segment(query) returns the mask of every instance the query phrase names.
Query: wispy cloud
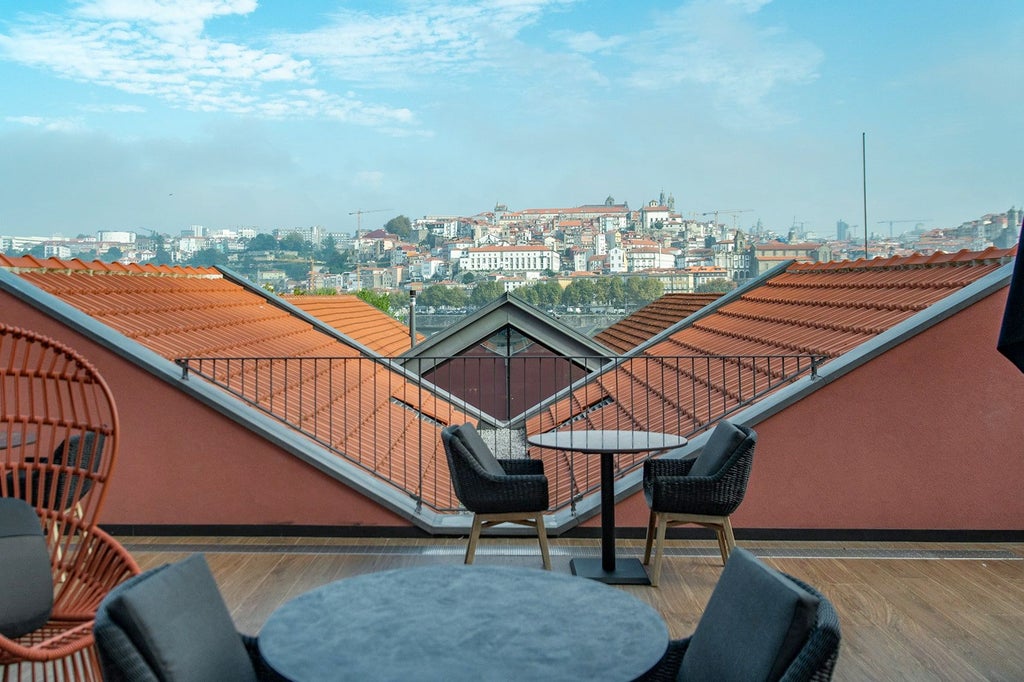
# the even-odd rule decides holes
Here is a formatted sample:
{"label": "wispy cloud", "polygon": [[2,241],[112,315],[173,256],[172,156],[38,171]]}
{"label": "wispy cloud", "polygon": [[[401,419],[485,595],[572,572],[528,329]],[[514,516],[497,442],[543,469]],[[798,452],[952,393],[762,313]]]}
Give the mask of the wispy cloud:
{"label": "wispy cloud", "polygon": [[411,87],[421,83],[424,76],[437,75],[452,77],[506,67],[509,57],[508,45],[527,27],[536,23],[546,14],[573,4],[579,0],[487,0],[483,2],[462,3],[409,1],[399,12],[387,5],[374,12],[344,10],[331,15],[329,25],[302,34],[283,34],[276,37],[275,44],[281,49],[313,58],[344,80],[376,87]]}
{"label": "wispy cloud", "polygon": [[69,16],[42,14],[26,17],[6,35],[0,35],[0,56],[68,78],[114,88],[128,93],[159,98],[183,109],[214,111],[282,118],[292,116],[322,116],[360,125],[396,127],[409,126],[414,119],[409,109],[364,103],[359,99],[311,88],[316,76],[311,62],[280,51],[212,39],[203,34],[205,23],[216,16],[250,13],[256,9],[256,0],[184,0],[173,4],[151,0],[81,0]]}
{"label": "wispy cloud", "polygon": [[34,116],[8,116],[3,119],[7,122],[44,130],[54,132],[75,132],[83,129],[81,122],[73,119],[63,118],[50,118]]}
{"label": "wispy cloud", "polygon": [[751,0],[723,3],[710,0],[697,0],[659,18],[653,27],[638,38],[624,55],[634,66],[628,82],[641,89],[665,89],[687,84],[705,86],[710,94],[712,103],[728,116],[768,124],[783,122],[788,116],[771,105],[769,97],[781,87],[808,83],[817,78],[823,52],[814,45],[791,36],[783,29],[759,21],[758,11],[766,2]]}

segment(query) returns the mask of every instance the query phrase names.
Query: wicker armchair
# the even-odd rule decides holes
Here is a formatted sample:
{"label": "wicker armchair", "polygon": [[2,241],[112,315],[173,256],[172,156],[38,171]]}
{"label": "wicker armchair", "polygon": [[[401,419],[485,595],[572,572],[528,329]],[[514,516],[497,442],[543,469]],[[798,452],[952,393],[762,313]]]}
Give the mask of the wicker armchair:
{"label": "wicker armchair", "polygon": [[0,497],[20,498],[30,504],[39,518],[49,555],[54,596],[51,616],[43,626],[19,637],[0,636],[0,680],[51,679],[99,680],[101,676],[92,633],[94,612],[108,591],[140,569],[121,545],[96,525],[105,497],[106,485],[117,458],[118,426],[116,406],[108,386],[93,366],[73,350],[45,336],[0,323]]}
{"label": "wicker armchair", "polygon": [[758,434],[752,429],[724,421],[719,423],[697,458],[671,459],[649,459],[644,464],[643,487],[650,512],[644,558],[645,565],[650,562],[652,543],[656,543],[655,558],[650,574],[651,584],[656,586],[659,580],[667,527],[682,524],[696,524],[715,530],[724,565],[735,542],[730,517],[744,498]]}
{"label": "wicker armchair", "polygon": [[441,435],[447,458],[456,495],[465,508],[474,513],[472,528],[465,556],[465,564],[473,563],[476,548],[482,529],[502,523],[511,523],[536,527],[544,568],[550,571],[551,565],[544,516],[549,504],[548,484],[542,461],[525,458],[500,460],[496,458],[472,425],[468,423],[460,426],[452,425],[442,430]]}
{"label": "wicker armchair", "polygon": [[[824,595],[803,581],[768,567],[744,550],[737,550],[730,559],[693,636],[671,641],[665,655],[656,667],[640,678],[644,682],[674,682],[685,679],[761,679],[785,682],[826,681],[832,678],[840,647],[841,630],[836,609]],[[694,641],[699,640],[693,648],[694,656],[704,660],[684,663]],[[798,588],[794,599],[791,587],[784,585],[787,580]],[[714,668],[724,663],[730,670]],[[750,670],[760,664],[762,669]]]}

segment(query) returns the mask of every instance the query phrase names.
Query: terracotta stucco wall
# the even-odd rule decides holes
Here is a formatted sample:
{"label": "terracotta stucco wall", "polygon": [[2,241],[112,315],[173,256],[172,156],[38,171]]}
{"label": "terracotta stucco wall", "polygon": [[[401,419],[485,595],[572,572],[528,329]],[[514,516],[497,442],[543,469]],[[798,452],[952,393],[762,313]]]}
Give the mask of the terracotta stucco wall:
{"label": "terracotta stucco wall", "polygon": [[[747,497],[733,518],[734,527],[765,528],[1024,530],[1024,375],[994,349],[1007,292],[1005,288],[864,365],[755,427],[760,436]],[[643,526],[648,514],[642,495],[635,495],[618,506],[618,525]]]}
{"label": "terracotta stucco wall", "polygon": [[185,394],[6,293],[0,292],[0,320],[40,332],[66,343],[89,359],[106,379],[117,401],[122,433],[117,467],[113,475],[101,521],[105,524],[244,525],[405,526],[410,523]]}
{"label": "terracotta stucco wall", "polygon": [[[755,426],[759,439],[748,496],[733,519],[737,528],[933,529],[1016,530],[1024,529],[1024,418],[1024,376],[994,349],[1006,294],[1005,288],[812,394],[797,404]],[[108,380],[118,401],[123,427],[122,451],[103,519],[109,524],[229,524],[410,526],[408,522],[362,496],[23,303],[0,292],[0,319],[61,338],[91,359]],[[645,527],[648,511],[640,493],[619,504],[616,517],[620,527]]]}

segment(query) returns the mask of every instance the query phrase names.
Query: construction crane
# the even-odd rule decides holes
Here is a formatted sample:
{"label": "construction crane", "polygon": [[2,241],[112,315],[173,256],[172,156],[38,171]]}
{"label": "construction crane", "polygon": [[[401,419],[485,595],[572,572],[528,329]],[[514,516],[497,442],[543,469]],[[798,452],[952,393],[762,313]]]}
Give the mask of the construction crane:
{"label": "construction crane", "polygon": [[357,237],[360,237],[359,233],[361,230],[361,216],[366,213],[371,213],[387,211],[394,210],[392,209],[381,209],[363,210],[361,209],[356,211],[347,213],[350,215],[357,215]]}
{"label": "construction crane", "polygon": [[925,222],[932,219],[904,219],[902,220],[886,220],[878,221],[878,224],[888,224],[889,228],[889,238],[891,239],[893,236],[893,225],[897,223],[912,223]]}
{"label": "construction crane", "polygon": [[718,218],[719,214],[730,214],[735,215],[746,212],[752,211],[754,209],[720,209],[712,211],[701,213],[702,216],[714,215],[714,225],[718,227]]}

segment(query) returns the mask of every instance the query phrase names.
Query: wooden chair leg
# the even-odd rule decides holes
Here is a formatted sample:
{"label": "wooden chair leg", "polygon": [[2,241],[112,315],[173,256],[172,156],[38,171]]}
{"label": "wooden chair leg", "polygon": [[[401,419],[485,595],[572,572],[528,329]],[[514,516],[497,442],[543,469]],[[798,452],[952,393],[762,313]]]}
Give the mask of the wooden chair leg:
{"label": "wooden chair leg", "polygon": [[654,511],[652,510],[649,515],[649,520],[647,528],[645,548],[643,562],[644,565],[648,565],[650,561],[650,557],[652,548],[652,544],[654,537],[656,516]]}
{"label": "wooden chair leg", "polygon": [[536,524],[538,539],[542,556],[543,566],[545,570],[551,570],[551,564],[548,541],[543,515],[538,515],[536,519]]}
{"label": "wooden chair leg", "polygon": [[653,565],[649,575],[651,586],[656,587],[659,581],[664,550],[665,540],[667,525],[667,517],[662,513],[658,518],[655,545],[655,556]]}
{"label": "wooden chair leg", "polygon": [[475,556],[476,546],[481,533],[481,520],[478,514],[474,514],[471,532],[466,551],[464,563],[467,564],[472,564]]}
{"label": "wooden chair leg", "polygon": [[727,561],[731,551],[736,545],[730,519],[729,517],[725,517],[722,526],[722,530],[724,537],[723,565]]}

